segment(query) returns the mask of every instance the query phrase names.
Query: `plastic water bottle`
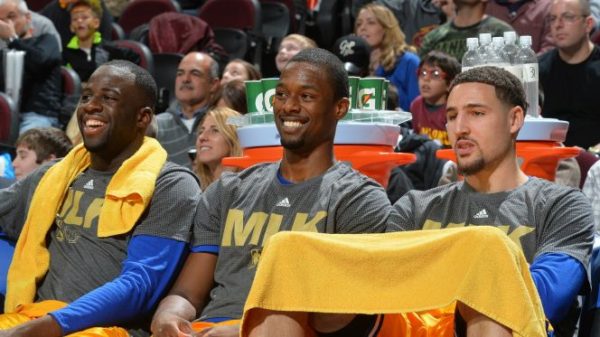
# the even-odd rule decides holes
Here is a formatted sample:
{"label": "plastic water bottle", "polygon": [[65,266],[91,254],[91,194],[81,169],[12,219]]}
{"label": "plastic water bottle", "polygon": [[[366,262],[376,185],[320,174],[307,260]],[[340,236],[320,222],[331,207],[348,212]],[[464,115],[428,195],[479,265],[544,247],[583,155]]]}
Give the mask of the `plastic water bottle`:
{"label": "plastic water bottle", "polygon": [[504,49],[503,47],[504,52],[507,56],[511,64],[514,64],[516,55],[519,49],[517,45],[516,44],[516,32],[512,31],[508,31],[503,33],[504,41]]}
{"label": "plastic water bottle", "polygon": [[478,38],[467,38],[466,42],[467,46],[467,50],[463,56],[462,60],[462,64],[461,71],[465,71],[478,66],[481,66],[483,62],[481,60],[478,51],[479,41],[478,43]]}
{"label": "plastic water bottle", "polygon": [[504,68],[516,76],[522,81],[522,65],[516,62],[516,55],[518,52],[519,48],[516,44],[516,33],[513,31],[504,32],[504,45],[503,50],[507,57],[510,64],[507,68]]}
{"label": "plastic water bottle", "polygon": [[510,65],[508,58],[503,50],[504,46],[504,37],[493,37],[492,42],[491,48],[488,49],[488,55],[486,60],[486,64],[491,66],[495,66],[501,68],[508,68]]}
{"label": "plastic water bottle", "polygon": [[489,49],[491,45],[492,38],[490,33],[480,33],[479,36],[479,42],[478,53],[481,60],[483,64],[487,63],[488,53],[489,53]]}
{"label": "plastic water bottle", "polygon": [[516,57],[516,63],[521,64],[522,66],[522,79],[528,104],[527,115],[534,117],[539,117],[539,106],[538,108],[539,100],[539,84],[538,61],[535,52],[531,49],[532,41],[531,36],[521,36],[519,41],[520,47]]}

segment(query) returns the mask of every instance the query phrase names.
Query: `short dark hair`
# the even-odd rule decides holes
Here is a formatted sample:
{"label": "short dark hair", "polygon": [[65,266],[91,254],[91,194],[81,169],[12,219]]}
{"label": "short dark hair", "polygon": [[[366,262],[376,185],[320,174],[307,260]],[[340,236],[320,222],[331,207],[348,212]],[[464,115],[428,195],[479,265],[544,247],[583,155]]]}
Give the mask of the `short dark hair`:
{"label": "short dark hair", "polygon": [[434,50],[425,55],[421,61],[419,65],[419,70],[425,64],[439,67],[446,75],[445,79],[448,86],[453,80],[461,71],[461,65],[456,58],[448,54],[441,51]]}
{"label": "short dark hair", "polygon": [[104,66],[111,66],[117,68],[126,70],[130,72],[134,75],[134,84],[143,92],[144,100],[143,105],[150,106],[154,113],[157,99],[157,86],[155,80],[149,72],[143,68],[127,60],[113,60],[101,65]]}
{"label": "short dark hair", "polygon": [[49,159],[51,155],[53,155],[58,158],[64,157],[71,149],[73,145],[63,130],[52,127],[45,128],[35,128],[27,130],[19,136],[16,142],[16,146],[24,146],[36,153],[36,163],[40,164],[44,161]]}
{"label": "short dark hair", "polygon": [[527,106],[526,97],[522,83],[517,77],[508,71],[494,66],[484,66],[470,69],[457,75],[451,84],[448,92],[450,93],[453,89],[456,86],[463,83],[482,83],[494,86],[496,95],[502,103],[512,106],[521,106],[526,112]]}
{"label": "short dark hair", "polygon": [[349,96],[349,87],[348,76],[343,64],[339,58],[332,53],[324,49],[318,48],[309,48],[301,51],[292,58],[288,63],[288,65],[293,62],[299,62],[311,64],[323,70],[327,75],[328,83],[334,90],[334,101]]}

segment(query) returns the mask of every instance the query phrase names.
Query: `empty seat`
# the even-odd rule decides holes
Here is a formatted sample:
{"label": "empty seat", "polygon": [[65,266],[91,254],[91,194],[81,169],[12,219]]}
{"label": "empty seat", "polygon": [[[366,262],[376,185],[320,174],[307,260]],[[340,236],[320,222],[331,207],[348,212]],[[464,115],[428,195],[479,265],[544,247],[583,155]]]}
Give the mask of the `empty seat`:
{"label": "empty seat", "polygon": [[254,63],[259,68],[260,64],[262,49],[262,28],[260,3],[256,0],[208,0],[198,9],[198,17],[207,22],[213,29],[218,28],[233,28],[243,30],[248,36],[251,55],[249,55],[247,59]]}
{"label": "empty seat", "polygon": [[81,94],[81,86],[82,84],[79,75],[72,69],[65,66],[61,66],[62,90],[62,104],[61,113],[59,117],[59,121],[62,125],[66,125],[73,114],[74,113]]}
{"label": "empty seat", "polygon": [[158,113],[165,111],[168,106],[175,100],[175,80],[178,66],[183,57],[183,54],[173,53],[157,53],[153,55],[155,66],[154,78],[156,82],[158,90],[158,101],[156,111]]}
{"label": "empty seat", "polygon": [[290,24],[289,10],[287,6],[279,2],[267,1],[263,1],[261,4],[262,32],[264,38],[266,42],[265,47],[265,53],[269,53],[272,51],[277,49],[280,42],[289,32]]}
{"label": "empty seat", "polygon": [[19,130],[19,118],[18,109],[15,103],[6,93],[0,92],[0,142],[7,144],[14,144],[18,136]]}
{"label": "empty seat", "polygon": [[111,27],[111,36],[113,41],[117,40],[121,40],[126,38],[125,32],[124,31],[122,27],[116,22],[112,22]]}
{"label": "empty seat", "polygon": [[154,70],[154,64],[152,52],[150,50],[147,46],[137,41],[129,40],[118,40],[113,42],[119,47],[129,49],[135,52],[139,57],[140,61],[138,65],[147,70],[152,74]]}
{"label": "empty seat", "polygon": [[180,12],[180,6],[176,1],[170,0],[134,0],[128,4],[118,21],[119,25],[122,27],[126,35],[128,35],[135,28],[150,21],[154,16],[167,12]]}
{"label": "empty seat", "polygon": [[248,49],[248,38],[246,34],[241,30],[233,28],[214,28],[215,42],[222,46],[232,59],[237,58],[244,59]]}

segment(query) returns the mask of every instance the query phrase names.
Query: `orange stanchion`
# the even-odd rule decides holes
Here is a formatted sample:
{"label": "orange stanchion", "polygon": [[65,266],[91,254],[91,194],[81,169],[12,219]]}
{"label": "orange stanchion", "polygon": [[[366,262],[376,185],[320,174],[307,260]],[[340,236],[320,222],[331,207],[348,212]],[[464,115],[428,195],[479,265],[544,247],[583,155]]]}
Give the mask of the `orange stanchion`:
{"label": "orange stanchion", "polygon": [[[580,149],[576,147],[562,147],[559,143],[550,141],[518,141],[516,147],[517,156],[521,163],[521,168],[527,175],[539,177],[550,181],[554,181],[559,160],[574,157],[579,154]],[[452,149],[437,150],[436,156],[441,159],[446,159],[456,162],[456,156]]]}
{"label": "orange stanchion", "polygon": [[[409,153],[400,153],[394,152],[392,146],[382,145],[334,145],[334,153],[337,160],[344,161],[351,163],[352,167],[375,180],[383,186],[387,187],[388,182],[391,170],[398,165],[403,165],[411,163],[416,160],[416,155]],[[283,148],[280,146],[248,148],[243,150],[243,157],[227,157],[222,160],[222,165],[236,167],[244,169],[256,164],[264,162],[273,162],[281,159],[283,154]]]}

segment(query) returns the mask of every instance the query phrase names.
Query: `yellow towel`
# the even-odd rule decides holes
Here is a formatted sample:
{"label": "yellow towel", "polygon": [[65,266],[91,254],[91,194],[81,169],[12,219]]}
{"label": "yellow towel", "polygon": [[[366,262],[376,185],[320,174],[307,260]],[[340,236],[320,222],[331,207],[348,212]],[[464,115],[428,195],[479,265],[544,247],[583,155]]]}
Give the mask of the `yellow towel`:
{"label": "yellow towel", "polygon": [[543,309],[523,254],[500,230],[492,227],[470,227],[450,229],[379,234],[344,235],[295,232],[282,232],[274,235],[265,247],[244,309],[242,336],[248,336],[245,324],[255,308],[283,311],[342,313],[398,313],[417,312],[446,307],[452,303],[460,301],[513,330],[513,336],[546,336]]}
{"label": "yellow towel", "polygon": [[[34,300],[38,283],[45,275],[49,266],[49,255],[46,245],[46,236],[53,223],[68,189],[77,176],[90,165],[90,154],[82,145],[78,145],[62,160],[48,170],[41,180],[33,196],[25,225],[17,243],[8,275],[5,312],[14,312],[18,305],[30,303]],[[107,237],[127,233],[131,230],[148,205],[153,195],[156,179],[167,158],[166,152],[155,139],[146,137],[140,149],[123,163],[111,180],[107,188],[104,204],[99,217],[98,230],[98,237]]]}

